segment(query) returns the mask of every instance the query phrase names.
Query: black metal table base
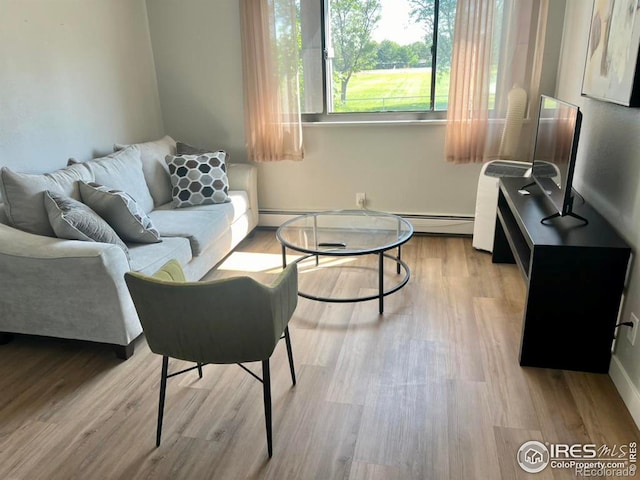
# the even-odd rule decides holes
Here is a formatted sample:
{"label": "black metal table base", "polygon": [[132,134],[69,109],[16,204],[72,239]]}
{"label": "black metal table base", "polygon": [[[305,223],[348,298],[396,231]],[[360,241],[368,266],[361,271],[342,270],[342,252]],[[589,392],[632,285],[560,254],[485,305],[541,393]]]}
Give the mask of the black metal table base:
{"label": "black metal table base", "polygon": [[[379,258],[378,263],[378,293],[374,295],[346,298],[322,297],[299,291],[298,295],[305,298],[317,301],[336,303],[351,303],[367,301],[378,299],[379,305],[379,314],[384,313],[384,297],[396,292],[405,286],[410,278],[410,270],[407,264],[401,258],[401,247],[398,247],[398,257],[382,252],[377,252]],[[396,273],[399,275],[403,269],[405,274],[398,283],[388,290],[384,290],[384,258],[388,258],[396,263]],[[311,253],[294,260],[295,263],[299,263],[311,257],[316,257],[316,265],[318,265],[318,256],[338,257],[342,257],[346,255],[317,254]],[[286,267],[286,247],[282,245],[282,250],[283,268]]]}

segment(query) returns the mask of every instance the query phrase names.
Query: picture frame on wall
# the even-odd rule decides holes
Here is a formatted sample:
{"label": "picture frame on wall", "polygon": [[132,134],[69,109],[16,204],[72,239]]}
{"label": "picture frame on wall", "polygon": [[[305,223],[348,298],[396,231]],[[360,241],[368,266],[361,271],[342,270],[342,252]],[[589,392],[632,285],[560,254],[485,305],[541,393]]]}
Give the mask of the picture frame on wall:
{"label": "picture frame on wall", "polygon": [[582,95],[600,100],[631,107],[640,107],[640,73],[638,64],[640,49],[640,0],[594,0],[590,29],[587,56],[583,78]]}

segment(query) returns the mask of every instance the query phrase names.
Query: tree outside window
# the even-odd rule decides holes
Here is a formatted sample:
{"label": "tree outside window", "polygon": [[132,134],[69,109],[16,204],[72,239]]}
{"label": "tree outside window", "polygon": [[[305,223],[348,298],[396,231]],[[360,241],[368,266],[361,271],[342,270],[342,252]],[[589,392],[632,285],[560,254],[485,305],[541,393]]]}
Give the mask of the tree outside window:
{"label": "tree outside window", "polygon": [[456,5],[456,0],[324,0],[324,5],[318,7],[318,0],[300,0],[302,68],[303,112],[314,114],[431,112],[446,110]]}

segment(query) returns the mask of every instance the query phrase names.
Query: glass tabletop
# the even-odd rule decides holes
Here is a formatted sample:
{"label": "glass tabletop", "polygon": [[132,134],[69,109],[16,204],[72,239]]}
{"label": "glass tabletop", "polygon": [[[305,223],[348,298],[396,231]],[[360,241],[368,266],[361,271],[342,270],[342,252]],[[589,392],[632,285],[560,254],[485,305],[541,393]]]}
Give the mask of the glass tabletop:
{"label": "glass tabletop", "polygon": [[364,210],[341,210],[307,214],[299,216],[287,221],[279,227],[276,234],[279,241],[282,245],[297,251],[316,254],[339,255],[353,255],[382,252],[401,245],[410,239],[413,234],[413,226],[406,220],[399,216],[386,213]]}

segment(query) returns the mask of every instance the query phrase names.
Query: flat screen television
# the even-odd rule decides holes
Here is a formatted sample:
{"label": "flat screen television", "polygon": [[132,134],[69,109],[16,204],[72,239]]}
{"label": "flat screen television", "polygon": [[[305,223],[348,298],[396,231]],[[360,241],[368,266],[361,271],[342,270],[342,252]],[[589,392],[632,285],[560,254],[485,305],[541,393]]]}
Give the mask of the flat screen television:
{"label": "flat screen television", "polygon": [[531,176],[557,212],[542,219],[542,224],[554,217],[572,216],[588,224],[587,220],[573,212],[574,193],[572,183],[582,118],[582,114],[577,106],[549,96],[541,95],[539,114],[536,133]]}

